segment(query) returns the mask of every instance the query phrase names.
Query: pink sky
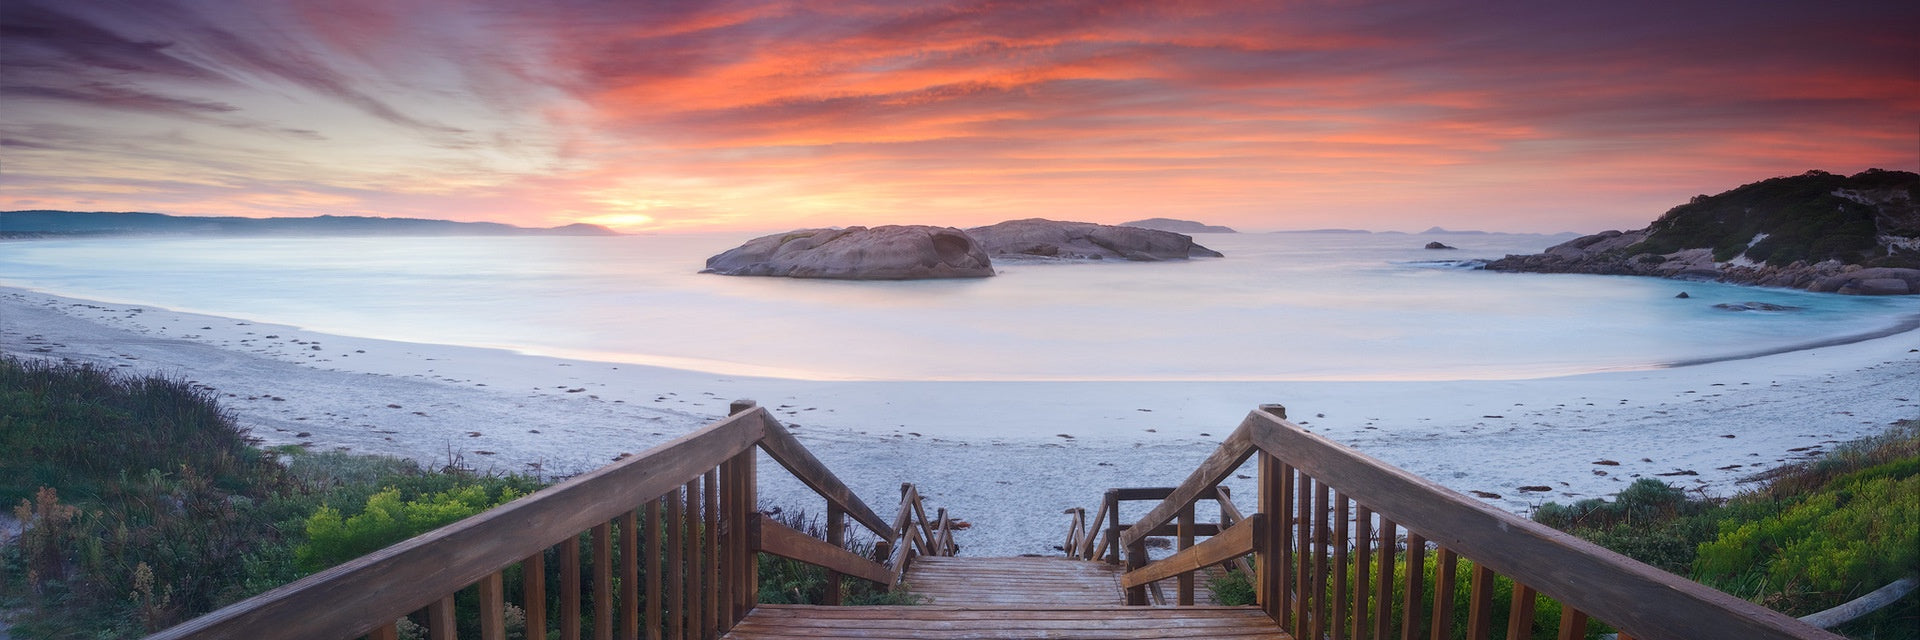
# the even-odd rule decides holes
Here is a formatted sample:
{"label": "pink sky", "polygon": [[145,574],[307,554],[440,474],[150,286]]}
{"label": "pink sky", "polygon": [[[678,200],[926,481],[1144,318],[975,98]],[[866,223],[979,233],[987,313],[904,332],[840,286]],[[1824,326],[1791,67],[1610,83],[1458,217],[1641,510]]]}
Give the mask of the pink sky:
{"label": "pink sky", "polygon": [[629,230],[763,229],[901,223],[965,226],[1035,216],[1111,223],[1159,215],[1260,230],[1336,227],[1415,231],[1429,227],[1548,232],[1638,227],[1691,196],[1814,168],[1849,174],[1871,167],[1920,171],[1920,4],[1911,3],[1589,3],[891,2],[454,2],[442,0],[74,1],[0,0],[0,209],[124,210],[247,216],[367,215],[500,221],[537,227],[588,221]]}

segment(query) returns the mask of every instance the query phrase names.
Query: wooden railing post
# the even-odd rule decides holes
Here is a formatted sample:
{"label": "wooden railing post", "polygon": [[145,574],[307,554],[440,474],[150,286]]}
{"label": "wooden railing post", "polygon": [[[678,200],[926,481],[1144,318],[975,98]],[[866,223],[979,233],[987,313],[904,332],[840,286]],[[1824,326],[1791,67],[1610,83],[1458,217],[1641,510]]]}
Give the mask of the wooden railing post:
{"label": "wooden railing post", "polygon": [[1109,489],[1103,494],[1104,511],[1109,514],[1108,532],[1106,538],[1109,548],[1105,555],[1109,563],[1116,564],[1122,563],[1120,539],[1122,530],[1120,516],[1118,493],[1115,489]]}
{"label": "wooden railing post", "polygon": [[1256,594],[1258,603],[1268,616],[1285,628],[1289,620],[1287,602],[1291,552],[1287,544],[1287,533],[1291,530],[1288,523],[1287,492],[1284,479],[1291,471],[1273,455],[1263,452],[1258,457],[1258,506],[1256,513],[1266,514],[1269,523],[1256,543]]}
{"label": "wooden railing post", "polygon": [[[843,508],[829,501],[827,509],[827,542],[839,548],[844,548],[845,513]],[[842,576],[840,572],[828,569],[824,605],[841,605]]]}
{"label": "wooden railing post", "polygon": [[[1194,504],[1188,503],[1179,512],[1176,534],[1177,540],[1177,551],[1183,551],[1193,546],[1195,537],[1194,528],[1195,521]],[[1185,572],[1176,577],[1177,591],[1177,603],[1181,606],[1193,606],[1195,602],[1195,580],[1192,572]]]}
{"label": "wooden railing post", "polygon": [[[1147,555],[1144,536],[1128,547],[1126,555],[1126,571],[1138,570],[1146,565]],[[1147,597],[1147,585],[1141,585],[1126,589],[1126,604],[1132,606],[1144,606],[1148,604]],[[1118,541],[1118,534],[1113,538]]]}

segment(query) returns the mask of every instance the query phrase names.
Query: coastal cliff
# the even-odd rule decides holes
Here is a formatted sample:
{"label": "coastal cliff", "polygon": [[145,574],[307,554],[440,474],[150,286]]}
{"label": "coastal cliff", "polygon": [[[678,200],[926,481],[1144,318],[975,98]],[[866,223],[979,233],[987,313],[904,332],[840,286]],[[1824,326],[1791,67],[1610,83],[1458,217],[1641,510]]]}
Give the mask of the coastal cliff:
{"label": "coastal cliff", "polygon": [[1608,231],[1575,239],[1534,255],[1510,255],[1485,266],[1495,271],[1655,276],[1687,280],[1712,281],[1863,295],[1920,294],[1920,174],[1870,169],[1850,177],[1817,171],[1752,183],[1712,196],[1702,195],[1672,209],[1642,230]]}

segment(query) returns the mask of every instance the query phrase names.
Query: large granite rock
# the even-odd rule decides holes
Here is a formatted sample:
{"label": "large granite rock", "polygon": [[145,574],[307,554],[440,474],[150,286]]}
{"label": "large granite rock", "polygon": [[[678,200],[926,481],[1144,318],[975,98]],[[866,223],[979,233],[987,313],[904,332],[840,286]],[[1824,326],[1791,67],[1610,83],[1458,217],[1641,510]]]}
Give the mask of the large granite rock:
{"label": "large granite rock", "polygon": [[726,275],[875,280],[894,280],[982,277],[995,275],[988,255],[972,237],[956,228],[912,225],[889,225],[870,228],[857,226],[840,229],[807,229],[760,237],[708,259],[704,272]]}
{"label": "large granite rock", "polygon": [[1196,257],[1223,257],[1218,253],[1193,242],[1191,237],[1177,233],[1150,229],[1079,222],[1065,222],[1034,218],[1008,221],[967,230],[990,255],[998,257],[1089,260],[1120,259],[1139,261],[1175,260]]}
{"label": "large granite rock", "polygon": [[1572,240],[1535,255],[1512,255],[1486,264],[1485,269],[1503,271],[1636,275],[1793,288],[1856,295],[1920,295],[1920,203],[1920,176],[1909,172],[1870,170],[1849,177],[1816,171],[1753,183],[1713,196],[1699,196],[1671,210],[1643,230],[1609,231]]}

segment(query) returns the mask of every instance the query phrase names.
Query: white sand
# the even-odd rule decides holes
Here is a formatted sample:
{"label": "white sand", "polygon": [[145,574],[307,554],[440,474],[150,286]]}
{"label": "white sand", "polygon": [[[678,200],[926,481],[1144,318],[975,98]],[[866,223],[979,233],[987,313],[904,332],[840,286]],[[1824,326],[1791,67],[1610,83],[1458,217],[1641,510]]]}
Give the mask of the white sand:
{"label": "white sand", "polygon": [[[806,444],[879,512],[891,513],[899,482],[915,482],[930,502],[976,524],[959,538],[968,555],[1050,554],[1064,533],[1066,507],[1094,507],[1105,487],[1176,485],[1251,410],[1265,401],[1286,404],[1295,422],[1455,489],[1500,494],[1488,502],[1521,513],[1539,502],[1608,495],[1638,476],[1692,472],[1663,480],[1726,495],[1748,474],[1882,429],[1896,419],[1920,417],[1920,333],[1909,332],[1862,342],[1698,366],[1514,381],[1173,383],[818,382],[724,376],[671,369],[526,356],[504,351],[340,337],[290,327],[0,288],[0,350],[22,356],[70,359],[183,378],[210,387],[264,445],[288,444],[405,456],[439,465],[456,456],[481,469],[574,474],[682,434],[722,415],[731,398],[754,398],[791,424]],[[819,511],[822,504],[769,465],[762,473],[768,503]],[[1244,505],[1254,499],[1250,484],[1235,486]],[[1551,492],[1521,492],[1528,485],[1551,486]]]}

